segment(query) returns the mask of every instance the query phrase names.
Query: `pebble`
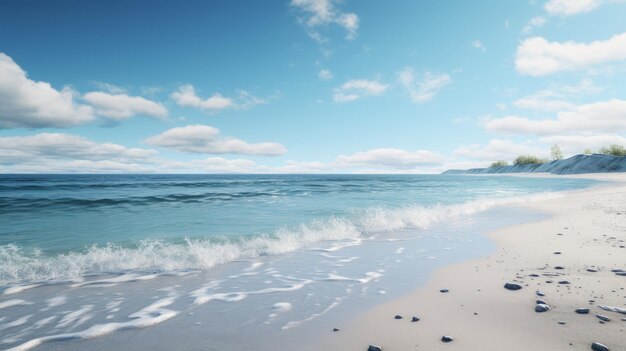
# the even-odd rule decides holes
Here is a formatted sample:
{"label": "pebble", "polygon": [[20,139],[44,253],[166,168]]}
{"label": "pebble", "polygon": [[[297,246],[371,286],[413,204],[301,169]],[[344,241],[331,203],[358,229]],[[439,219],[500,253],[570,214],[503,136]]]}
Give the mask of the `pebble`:
{"label": "pebble", "polygon": [[589,268],[586,270],[589,272],[594,272],[594,273],[599,271],[597,269]]}
{"label": "pebble", "polygon": [[565,321],[558,321],[558,324],[563,325],[567,324],[566,323]]}
{"label": "pebble", "polygon": [[513,291],[522,289],[522,286],[518,284],[514,283],[506,283],[504,286],[504,288],[509,290],[513,290]]}
{"label": "pebble", "polygon": [[562,270],[565,268],[562,266],[557,266],[555,267],[554,268],[554,269],[558,270]]}
{"label": "pebble", "polygon": [[536,300],[536,304],[542,304],[547,305],[547,302],[543,300]]}
{"label": "pebble", "polygon": [[556,255],[560,255],[562,253],[558,251],[553,253]]}
{"label": "pebble", "polygon": [[380,346],[374,345],[369,345],[368,349],[366,350],[369,351],[382,351],[382,348]]}
{"label": "pebble", "polygon": [[333,332],[337,332],[341,329],[338,328],[333,328]]}
{"label": "pebble", "polygon": [[608,317],[604,315],[596,314],[596,317],[601,320],[605,322],[609,322],[611,319]]}
{"label": "pebble", "polygon": [[440,292],[443,293],[447,293],[450,291],[447,289],[441,289]]}
{"label": "pebble", "polygon": [[559,281],[558,284],[562,284],[567,285],[565,284],[570,284],[570,282],[566,280],[562,280],[564,281]]}
{"label": "pebble", "polygon": [[540,277],[540,275],[536,274],[529,274],[529,277]]}
{"label": "pebble", "polygon": [[594,351],[610,351],[608,347],[602,344],[597,342],[593,342],[591,346],[591,349]]}
{"label": "pebble", "polygon": [[615,274],[619,276],[626,276],[626,272],[616,272]]}
{"label": "pebble", "polygon": [[420,320],[420,318],[416,316],[413,316],[411,320],[411,322],[416,322]]}
{"label": "pebble", "polygon": [[396,315],[395,314],[394,319],[398,320],[404,318],[400,315]]}
{"label": "pebble", "polygon": [[536,290],[536,295],[542,297],[546,296],[545,295],[545,293],[542,293],[544,292],[538,290],[537,292]]}
{"label": "pebble", "polygon": [[588,308],[578,308],[574,311],[578,314],[588,314],[590,311],[590,309]]}
{"label": "pebble", "polygon": [[446,343],[449,342],[453,341],[454,339],[450,336],[442,336],[441,341]]}
{"label": "pebble", "polygon": [[550,310],[550,307],[548,305],[544,304],[537,304],[535,307],[535,311],[539,313],[544,312],[546,312]]}

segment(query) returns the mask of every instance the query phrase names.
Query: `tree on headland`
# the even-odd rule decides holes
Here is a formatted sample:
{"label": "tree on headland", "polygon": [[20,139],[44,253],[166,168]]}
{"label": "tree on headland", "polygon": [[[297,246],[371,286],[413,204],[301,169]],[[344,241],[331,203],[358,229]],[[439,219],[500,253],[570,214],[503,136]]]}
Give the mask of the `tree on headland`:
{"label": "tree on headland", "polygon": [[599,153],[607,155],[617,156],[622,157],[626,156],[626,149],[623,145],[613,144],[608,147],[602,147],[599,151]]}
{"label": "tree on headland", "polygon": [[555,144],[551,147],[551,156],[552,160],[559,160],[563,159],[563,154],[559,145]]}
{"label": "tree on headland", "polygon": [[590,148],[586,148],[583,152],[583,154],[588,155],[589,155],[593,154],[593,152]]}
{"label": "tree on headland", "polygon": [[508,164],[508,162],[503,160],[497,160],[499,161],[492,162],[490,166],[491,168],[498,167],[507,166]]}

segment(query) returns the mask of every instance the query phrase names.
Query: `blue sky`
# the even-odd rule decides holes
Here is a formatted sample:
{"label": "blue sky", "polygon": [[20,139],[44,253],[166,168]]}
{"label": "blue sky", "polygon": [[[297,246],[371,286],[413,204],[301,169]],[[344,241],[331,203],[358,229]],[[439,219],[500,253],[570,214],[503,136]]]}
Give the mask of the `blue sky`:
{"label": "blue sky", "polygon": [[0,2],[0,172],[83,173],[119,172],[246,173],[420,173],[487,165],[493,160],[511,160],[521,153],[548,157],[551,144],[559,144],[566,156],[614,143],[626,145],[626,21],[626,2],[618,0],[418,1],[293,0],[275,1],[18,1]]}

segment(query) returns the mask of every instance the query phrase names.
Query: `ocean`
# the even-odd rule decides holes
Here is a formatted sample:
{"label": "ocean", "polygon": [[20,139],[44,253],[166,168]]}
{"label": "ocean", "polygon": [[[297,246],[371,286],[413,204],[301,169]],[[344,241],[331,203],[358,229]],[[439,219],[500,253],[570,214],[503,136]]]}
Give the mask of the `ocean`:
{"label": "ocean", "polygon": [[[132,339],[136,349],[148,348],[155,339],[165,345],[160,328],[172,328],[185,335],[184,342],[191,346],[198,337],[209,337],[217,350],[270,349],[276,345],[300,344],[313,329],[325,329],[345,322],[351,313],[414,289],[438,266],[488,253],[494,247],[481,233],[500,227],[546,216],[514,207],[519,204],[557,197],[563,192],[593,186],[595,181],[579,179],[441,175],[0,175],[0,349],[26,350],[32,348],[54,350],[86,349],[109,349]],[[245,326],[247,338],[242,339],[231,333]]]}

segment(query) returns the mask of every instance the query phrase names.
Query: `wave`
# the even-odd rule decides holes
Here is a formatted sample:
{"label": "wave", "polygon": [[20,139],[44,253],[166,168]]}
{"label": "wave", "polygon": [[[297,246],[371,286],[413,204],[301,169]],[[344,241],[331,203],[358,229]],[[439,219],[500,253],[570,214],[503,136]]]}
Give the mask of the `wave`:
{"label": "wave", "polygon": [[54,256],[47,256],[38,251],[29,252],[13,244],[0,246],[0,286],[72,279],[95,274],[110,274],[139,271],[156,273],[207,269],[231,261],[296,251],[320,242],[333,241],[341,247],[347,243],[358,243],[363,239],[377,234],[409,228],[426,229],[431,226],[456,217],[472,215],[495,207],[540,201],[563,196],[554,192],[512,197],[475,200],[453,205],[413,206],[392,209],[388,208],[371,208],[354,211],[349,217],[332,217],[288,228],[282,228],[270,234],[217,241],[216,239],[187,239],[182,243],[173,243],[160,240],[143,240],[134,247],[126,247],[114,244],[90,247],[82,251],[65,253]]}

